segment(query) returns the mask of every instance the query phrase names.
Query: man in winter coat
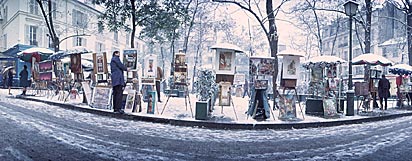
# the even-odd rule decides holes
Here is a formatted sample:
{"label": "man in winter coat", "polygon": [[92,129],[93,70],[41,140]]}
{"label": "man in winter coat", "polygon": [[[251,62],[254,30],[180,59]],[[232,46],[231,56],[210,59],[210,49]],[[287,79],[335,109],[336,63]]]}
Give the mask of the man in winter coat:
{"label": "man in winter coat", "polygon": [[[387,100],[390,95],[390,90],[389,92],[390,87],[390,83],[388,79],[386,79],[385,75],[382,75],[382,78],[379,80],[378,85],[378,94],[380,101],[381,110],[385,109],[386,111],[387,109]],[[385,106],[383,109],[383,99],[385,102]]]}
{"label": "man in winter coat", "polygon": [[111,70],[111,76],[113,92],[113,106],[114,112],[119,113],[123,113],[125,112],[121,109],[122,101],[123,89],[125,85],[124,76],[124,71],[128,71],[128,70],[125,65],[121,62],[119,56],[120,56],[120,52],[118,51],[114,51],[113,54],[110,64]]}

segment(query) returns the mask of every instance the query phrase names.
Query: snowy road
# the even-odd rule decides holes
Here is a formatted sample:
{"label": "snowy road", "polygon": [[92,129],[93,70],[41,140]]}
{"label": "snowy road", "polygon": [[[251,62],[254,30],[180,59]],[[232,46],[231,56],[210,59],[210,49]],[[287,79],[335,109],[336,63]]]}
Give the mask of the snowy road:
{"label": "snowy road", "polygon": [[372,123],[323,128],[290,130],[215,130],[186,127],[181,127],[143,122],[118,119],[81,112],[73,110],[69,110],[46,104],[2,97],[0,101],[0,160],[353,160],[410,160],[412,148],[412,117],[408,117]]}

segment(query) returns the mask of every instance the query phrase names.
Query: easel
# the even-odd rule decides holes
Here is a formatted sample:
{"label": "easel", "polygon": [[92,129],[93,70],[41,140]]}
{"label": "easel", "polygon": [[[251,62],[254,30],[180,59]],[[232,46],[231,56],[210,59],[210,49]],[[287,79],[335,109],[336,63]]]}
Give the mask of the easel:
{"label": "easel", "polygon": [[[274,117],[274,112],[272,108],[270,108],[270,106],[267,100],[268,98],[266,91],[266,89],[255,89],[253,86],[252,91],[251,97],[249,102],[250,106],[253,102],[254,101],[256,101],[252,114],[251,112],[250,114],[248,110],[247,120],[249,116],[251,113],[252,118],[255,118],[256,116],[258,106],[260,102],[258,101],[260,100],[256,100],[256,96],[258,93],[259,92],[264,95],[263,98],[265,100],[261,101],[264,103],[266,102],[268,106],[268,108],[269,110],[272,115],[273,119],[276,120],[275,115]],[[257,91],[259,90],[265,90],[263,91]]]}
{"label": "easel", "polygon": [[[234,105],[232,97],[230,91],[231,91],[231,87],[229,87],[229,90],[227,92],[227,97],[229,98],[227,98],[229,101],[229,106],[232,106],[235,116],[236,120],[238,120],[237,114],[235,109],[235,105]],[[219,103],[221,107],[221,112],[223,115],[223,106],[224,106],[222,102],[221,101],[223,100],[222,96],[223,98],[222,93],[223,93],[222,89],[222,85],[220,85],[219,94],[219,101],[220,101]]]}
{"label": "easel", "polygon": [[[189,103],[189,105],[191,113],[192,118],[194,117],[193,114],[193,112],[191,106],[190,98],[188,90],[188,86],[186,82],[183,86],[184,86],[185,90],[184,89],[185,97],[185,102],[186,112],[187,110],[187,103]],[[173,94],[169,93],[167,99],[163,108],[161,114],[162,115],[167,105],[170,98]],[[173,88],[171,89],[175,89],[175,84],[173,81],[173,86],[172,86]]]}

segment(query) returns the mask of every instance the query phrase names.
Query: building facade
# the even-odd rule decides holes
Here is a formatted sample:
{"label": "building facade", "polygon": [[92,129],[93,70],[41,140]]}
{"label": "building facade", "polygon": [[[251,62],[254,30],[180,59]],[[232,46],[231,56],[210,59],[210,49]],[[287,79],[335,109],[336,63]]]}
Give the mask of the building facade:
{"label": "building facade", "polygon": [[[396,63],[408,63],[406,40],[406,17],[404,13],[389,3],[385,3],[375,7],[372,12],[371,33],[371,46],[370,53],[381,55]],[[345,18],[333,22],[322,30],[323,48],[322,55],[331,55],[336,56],[348,61],[349,47],[349,38],[348,17],[343,17]],[[363,43],[365,39],[364,28],[357,22],[353,21],[352,44],[352,59],[364,53],[365,44]],[[353,78],[358,79],[363,79],[364,72],[364,68],[362,65],[353,66]],[[342,65],[343,78],[348,78],[348,63]],[[380,67],[376,67],[382,70],[387,70],[387,69]]]}

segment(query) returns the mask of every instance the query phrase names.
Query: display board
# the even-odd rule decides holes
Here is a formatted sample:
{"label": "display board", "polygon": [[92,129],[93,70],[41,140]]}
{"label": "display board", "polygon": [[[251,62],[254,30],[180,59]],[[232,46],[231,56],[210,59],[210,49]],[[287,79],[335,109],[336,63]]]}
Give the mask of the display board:
{"label": "display board", "polygon": [[153,91],[149,92],[147,104],[147,113],[150,114],[154,114],[156,106],[156,91]]}
{"label": "display board", "polygon": [[53,65],[52,61],[41,61],[43,62],[39,62],[39,80],[48,81],[52,81],[53,75]]}
{"label": "display board", "polygon": [[323,103],[324,117],[328,118],[332,117],[336,117],[338,115],[336,107],[336,103],[335,99],[323,99]]}
{"label": "display board", "polygon": [[136,92],[135,90],[129,90],[127,95],[126,100],[124,111],[124,112],[131,113],[132,113],[135,106],[135,102]]}
{"label": "display board", "polygon": [[216,74],[234,74],[235,72],[235,52],[232,50],[220,49],[216,49],[215,68]]}
{"label": "display board", "polygon": [[102,109],[111,109],[112,90],[112,88],[108,87],[106,87],[96,86],[93,91],[93,94],[91,106],[95,108]]}
{"label": "display board", "polygon": [[295,56],[283,56],[282,69],[282,79],[298,79],[299,69],[300,61],[299,57]]}
{"label": "display board", "polygon": [[147,77],[151,77],[155,78],[156,76],[157,69],[156,71],[157,65],[157,56],[152,54],[145,56],[144,61],[145,66],[144,71],[144,77],[149,78]]}
{"label": "display board", "polygon": [[32,57],[32,66],[31,71],[32,77],[34,81],[38,81],[40,78],[40,73],[39,73],[40,71],[39,66],[39,62],[37,62],[35,57]]}
{"label": "display board", "polygon": [[219,106],[230,106],[230,99],[231,83],[229,82],[220,82],[219,85]]}
{"label": "display board", "polygon": [[133,70],[137,70],[137,50],[135,49],[127,49],[123,50],[123,62],[128,69]]}
{"label": "display board", "polygon": [[281,96],[279,99],[279,118],[282,119],[295,119],[296,117],[296,102],[295,91],[292,90],[286,94],[282,95]]}
{"label": "display board", "polygon": [[93,53],[93,59],[94,73],[97,74],[106,74],[108,73],[107,56],[106,52],[102,52],[104,53]]}
{"label": "display board", "polygon": [[82,69],[81,56],[80,54],[71,54],[70,57],[70,68],[72,73],[78,74],[82,73]]}
{"label": "display board", "polygon": [[239,85],[241,85],[245,84],[245,80],[246,78],[245,74],[235,74],[234,77],[234,82],[233,80],[234,84]]}
{"label": "display board", "polygon": [[91,104],[91,101],[92,97],[91,99],[92,95],[92,92],[90,86],[88,82],[81,82],[81,83],[83,90],[84,93],[88,104]]}

